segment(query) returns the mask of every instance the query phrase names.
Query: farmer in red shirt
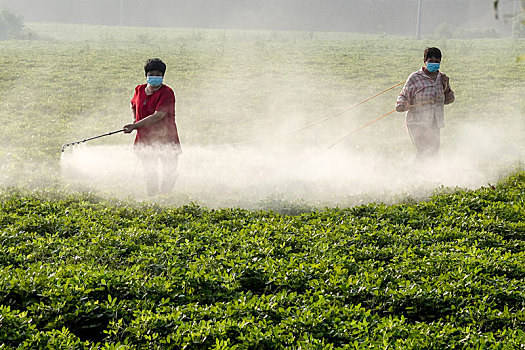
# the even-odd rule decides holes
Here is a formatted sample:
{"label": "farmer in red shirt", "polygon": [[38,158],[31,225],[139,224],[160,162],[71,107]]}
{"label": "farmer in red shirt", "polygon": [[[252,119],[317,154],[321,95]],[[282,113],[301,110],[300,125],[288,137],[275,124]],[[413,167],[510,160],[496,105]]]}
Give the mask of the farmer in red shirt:
{"label": "farmer in red shirt", "polygon": [[449,78],[443,73],[439,71],[442,55],[440,50],[434,47],[424,49],[424,60],[425,66],[410,75],[397,99],[396,107],[396,111],[401,112],[408,111],[406,115],[406,124],[411,138],[416,148],[416,161],[431,160],[437,158],[440,145],[440,129],[444,127],[444,105],[454,102],[455,97],[449,83]]}
{"label": "farmer in red shirt", "polygon": [[[167,67],[159,58],[147,60],[144,67],[147,84],[138,85],[135,89],[134,95],[131,101],[131,109],[134,120],[134,124],[128,124],[123,127],[124,133],[130,133],[134,130],[137,130],[134,144],[136,152],[143,165],[146,181],[148,196],[154,196],[160,194],[169,194],[173,189],[177,175],[178,157],[181,152],[180,142],[175,121],[175,96],[173,90],[162,82]],[[163,170],[159,187],[159,162]]]}

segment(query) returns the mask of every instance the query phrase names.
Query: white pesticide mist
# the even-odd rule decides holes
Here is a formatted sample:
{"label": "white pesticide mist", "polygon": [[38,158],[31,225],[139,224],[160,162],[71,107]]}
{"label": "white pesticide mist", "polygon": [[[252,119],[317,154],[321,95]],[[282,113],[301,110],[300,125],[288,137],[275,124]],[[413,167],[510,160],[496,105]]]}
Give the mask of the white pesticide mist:
{"label": "white pesticide mist", "polygon": [[[474,189],[497,181],[520,165],[525,149],[523,113],[500,115],[495,121],[490,113],[478,116],[466,116],[462,119],[450,118],[446,111],[447,126],[442,130],[442,148],[439,162],[423,166],[414,164],[415,151],[403,127],[404,114],[395,113],[327,149],[331,145],[375,117],[374,103],[388,99],[395,103],[395,93],[383,96],[371,103],[349,112],[343,116],[292,135],[282,135],[332,114],[338,110],[325,111],[321,100],[317,111],[314,104],[301,108],[318,90],[339,91],[342,97],[338,105],[351,105],[344,97],[352,96],[351,91],[323,86],[298,67],[298,74],[280,85],[244,76],[230,63],[229,80],[214,84],[211,90],[203,89],[199,97],[204,113],[191,114],[183,100],[178,102],[178,125],[182,135],[183,154],[179,157],[178,176],[174,192],[151,198],[147,197],[142,166],[135,155],[130,141],[127,145],[109,146],[88,143],[65,150],[62,160],[62,174],[66,182],[83,184],[117,197],[166,202],[173,205],[195,203],[209,207],[241,207],[249,209],[273,209],[284,203],[298,203],[317,208],[338,206],[345,207],[376,201],[392,203],[409,198],[423,200],[443,186]],[[263,104],[256,104],[261,88],[266,91]],[[236,143],[236,141],[265,139],[257,142]],[[258,113],[255,118],[245,119],[251,113]],[[260,106],[266,106],[265,110],[259,111]],[[206,139],[210,135],[218,139]],[[245,88],[251,84],[258,87]]]}
{"label": "white pesticide mist", "polygon": [[426,167],[413,165],[413,157],[382,155],[373,147],[366,152],[351,150],[342,142],[331,149],[316,147],[293,148],[280,146],[278,141],[214,147],[185,146],[179,160],[178,179],[174,193],[148,199],[145,190],[142,167],[135,155],[131,145],[117,146],[80,145],[65,151],[62,158],[62,174],[65,180],[71,183],[82,183],[122,198],[147,199],[153,201],[171,199],[173,204],[181,205],[192,202],[209,207],[242,207],[250,209],[266,208],[276,201],[299,202],[315,207],[332,206],[350,206],[374,201],[393,202],[402,198],[423,199],[434,192],[439,186],[452,187],[475,188],[495,182],[506,172],[513,171],[524,154],[523,139],[516,139],[513,147],[509,147],[507,138],[525,132],[521,118],[516,118],[514,125],[474,124],[458,125],[455,138],[445,146],[440,161]]}
{"label": "white pesticide mist", "polygon": [[[403,129],[403,115],[397,113],[366,128],[328,150],[329,146],[351,131],[394,107],[396,93],[392,91],[338,118],[292,136],[269,138],[304,126],[341,110],[372,94],[355,87],[351,72],[342,77],[341,63],[330,64],[330,59],[324,60],[325,47],[310,52],[307,44],[287,47],[287,41],[272,40],[273,34],[261,35],[260,39],[251,37],[238,44],[224,39],[225,54],[199,60],[197,55],[191,59],[195,64],[182,66],[177,77],[177,60],[185,58],[172,55],[160,55],[169,57],[167,78],[177,94],[177,124],[181,133],[183,154],[179,158],[178,177],[174,192],[151,198],[147,196],[142,166],[134,153],[131,136],[117,145],[103,145],[106,139],[69,147],[61,154],[60,179],[74,188],[94,190],[109,197],[142,200],[178,205],[194,202],[207,207],[241,207],[249,209],[273,209],[280,203],[302,203],[312,207],[345,207],[375,201],[391,203],[408,198],[425,199],[440,186],[474,188],[493,183],[520,165],[525,148],[523,112],[518,110],[521,104],[510,105],[504,113],[500,112],[496,103],[481,116],[461,116],[462,120],[450,119],[449,111],[462,102],[459,93],[455,104],[446,107],[447,126],[442,130],[442,152],[440,162],[423,167],[412,164],[415,151]],[[73,133],[63,141],[80,139],[77,133],[93,125],[93,120],[79,114],[77,119],[70,117]],[[5,160],[1,169],[0,178],[17,183],[11,169],[16,162],[0,152],[0,161]],[[220,146],[225,143],[261,138],[268,136],[266,141]],[[359,69],[377,70],[373,60],[365,60]],[[129,97],[124,104],[108,110],[126,110]],[[117,127],[130,122],[124,116]],[[508,92],[512,96],[520,96],[517,90]],[[86,130],[86,137],[98,133]],[[475,106],[463,106],[467,111]],[[30,173],[36,167],[26,167]]]}

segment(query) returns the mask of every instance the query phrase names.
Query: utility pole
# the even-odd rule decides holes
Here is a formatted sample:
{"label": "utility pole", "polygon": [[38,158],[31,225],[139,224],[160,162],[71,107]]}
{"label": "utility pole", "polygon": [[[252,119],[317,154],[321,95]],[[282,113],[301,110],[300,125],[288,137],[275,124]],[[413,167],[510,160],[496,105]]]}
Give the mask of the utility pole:
{"label": "utility pole", "polygon": [[421,37],[421,26],[422,8],[422,1],[424,0],[419,0],[418,12],[417,25],[417,32],[416,37],[418,41]]}
{"label": "utility pole", "polygon": [[[517,11],[518,3],[519,0],[514,0],[514,5],[512,23],[512,37],[516,37],[517,35],[517,33],[516,32],[519,27],[519,20],[517,17],[518,15]],[[516,23],[517,21],[518,23]]]}
{"label": "utility pole", "polygon": [[120,0],[120,26],[124,25],[123,24],[123,1],[125,0]]}

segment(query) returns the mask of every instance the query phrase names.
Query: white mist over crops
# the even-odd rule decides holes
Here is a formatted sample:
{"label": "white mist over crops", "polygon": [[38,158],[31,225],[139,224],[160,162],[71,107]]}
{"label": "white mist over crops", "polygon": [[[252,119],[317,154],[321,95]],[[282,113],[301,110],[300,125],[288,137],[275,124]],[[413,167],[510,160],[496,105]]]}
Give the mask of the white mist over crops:
{"label": "white mist over crops", "polygon": [[[407,197],[421,199],[429,195],[441,186],[475,188],[495,182],[505,173],[514,169],[523,157],[523,141],[507,143],[509,136],[517,136],[525,131],[523,122],[520,117],[514,125],[458,125],[455,140],[449,140],[439,162],[425,166],[414,164],[412,154],[387,155],[381,154],[380,149],[390,147],[379,139],[368,145],[369,150],[363,153],[348,149],[343,141],[331,149],[306,145],[299,147],[288,147],[279,145],[279,137],[272,143],[246,144],[217,147],[202,147],[187,145],[179,159],[179,169],[177,186],[173,194],[149,199],[153,201],[170,199],[179,204],[193,202],[210,207],[235,206],[258,208],[274,201],[297,201],[315,206],[346,206],[375,201],[393,202]],[[136,158],[131,145],[105,146],[83,145],[74,147],[64,153],[62,160],[63,176],[68,181],[81,182],[120,197],[147,199],[143,182],[141,165]]]}
{"label": "white mist over crops", "polygon": [[[301,203],[317,207],[330,206],[348,206],[375,201],[394,202],[408,198],[424,199],[441,187],[475,188],[493,183],[518,166],[525,148],[523,114],[513,103],[515,90],[509,90],[509,97],[500,97],[495,104],[508,107],[495,121],[487,103],[478,99],[477,106],[467,104],[461,99],[471,83],[450,73],[452,86],[456,91],[457,101],[445,109],[446,126],[442,131],[442,150],[438,163],[423,165],[414,164],[415,151],[404,125],[404,113],[395,113],[347,137],[353,131],[394,108],[396,98],[402,85],[340,115],[307,129],[303,128],[337,113],[405,79],[411,71],[419,68],[421,52],[405,64],[407,72],[387,71],[392,78],[368,88],[353,76],[354,72],[382,69],[381,63],[365,60],[360,68],[350,64],[350,77],[343,81],[338,72],[324,68],[325,60],[307,52],[297,52],[268,41],[264,44],[248,45],[235,56],[216,56],[212,64],[200,68],[199,73],[205,78],[192,95],[173,84],[177,97],[177,119],[183,152],[179,159],[178,179],[174,193],[154,198],[147,198],[141,165],[133,154],[132,137],[121,138],[118,145],[104,146],[88,143],[65,151],[62,161],[63,175],[66,181],[80,181],[116,196],[181,204],[192,202],[211,207],[238,206],[252,209],[268,207],[280,202]],[[178,61],[168,63],[168,85],[177,79]],[[445,70],[455,58],[450,53],[444,60]]]}

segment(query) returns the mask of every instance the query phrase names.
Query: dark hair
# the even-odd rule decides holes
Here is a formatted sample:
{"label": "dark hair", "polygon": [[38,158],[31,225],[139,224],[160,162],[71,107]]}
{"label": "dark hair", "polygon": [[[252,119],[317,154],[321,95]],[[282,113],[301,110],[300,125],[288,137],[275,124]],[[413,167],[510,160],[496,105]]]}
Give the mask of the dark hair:
{"label": "dark hair", "polygon": [[427,47],[424,52],[424,61],[426,62],[428,58],[433,57],[441,60],[442,56],[441,51],[436,47]]}
{"label": "dark hair", "polygon": [[161,60],[158,58],[152,58],[154,59],[149,59],[145,62],[144,71],[145,69],[145,74],[147,77],[147,73],[151,71],[158,71],[162,72],[163,77],[164,76],[166,69],[166,64]]}

